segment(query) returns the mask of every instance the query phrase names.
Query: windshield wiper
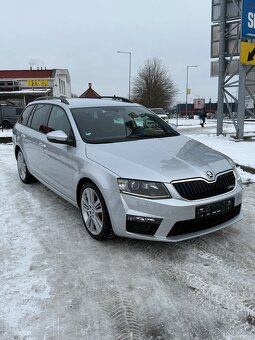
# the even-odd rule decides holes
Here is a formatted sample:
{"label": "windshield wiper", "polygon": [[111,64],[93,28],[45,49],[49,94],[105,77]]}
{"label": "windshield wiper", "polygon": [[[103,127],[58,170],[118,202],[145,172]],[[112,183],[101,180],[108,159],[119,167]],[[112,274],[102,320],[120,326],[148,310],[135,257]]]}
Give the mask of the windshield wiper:
{"label": "windshield wiper", "polygon": [[173,135],[170,134],[157,134],[153,135],[149,134],[140,134],[142,135],[136,134],[138,135],[134,134],[132,134],[128,136],[125,138],[136,139],[147,139],[156,138],[169,137]]}

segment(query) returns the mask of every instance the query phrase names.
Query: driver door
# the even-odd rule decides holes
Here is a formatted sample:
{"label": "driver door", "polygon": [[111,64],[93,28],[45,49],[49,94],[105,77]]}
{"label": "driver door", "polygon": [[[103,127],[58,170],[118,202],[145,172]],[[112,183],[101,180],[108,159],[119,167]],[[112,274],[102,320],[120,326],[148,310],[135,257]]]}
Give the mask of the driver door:
{"label": "driver door", "polygon": [[[75,150],[75,147],[70,145],[54,143],[50,142],[47,139],[46,145],[46,149],[47,166],[46,164],[47,181],[50,185],[63,194],[69,198],[73,199],[73,194],[74,190],[73,183],[73,175],[74,171],[73,160],[73,154]],[[69,136],[73,135],[72,128],[66,113],[63,108],[57,106],[53,106],[49,117],[48,124],[47,128],[48,132],[59,130],[63,131]]]}

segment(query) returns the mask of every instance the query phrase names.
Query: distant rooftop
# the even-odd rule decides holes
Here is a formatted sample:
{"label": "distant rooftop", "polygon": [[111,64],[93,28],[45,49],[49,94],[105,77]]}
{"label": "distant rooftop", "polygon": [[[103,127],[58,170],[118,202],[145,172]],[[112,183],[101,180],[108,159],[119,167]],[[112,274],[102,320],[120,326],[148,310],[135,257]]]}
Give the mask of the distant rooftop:
{"label": "distant rooftop", "polygon": [[0,70],[0,79],[21,79],[26,78],[24,79],[31,78],[51,78],[53,70],[51,69],[32,69],[28,70]]}
{"label": "distant rooftop", "polygon": [[100,96],[97,92],[92,89],[92,83],[88,83],[89,88],[83,93],[80,96],[80,98],[100,98]]}

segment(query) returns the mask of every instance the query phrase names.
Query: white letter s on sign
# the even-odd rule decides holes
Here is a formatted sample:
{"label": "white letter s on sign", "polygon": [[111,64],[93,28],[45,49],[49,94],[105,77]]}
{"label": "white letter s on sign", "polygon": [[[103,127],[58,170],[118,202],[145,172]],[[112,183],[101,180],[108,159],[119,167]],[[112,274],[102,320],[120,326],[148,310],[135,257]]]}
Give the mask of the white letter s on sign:
{"label": "white letter s on sign", "polygon": [[248,15],[248,27],[251,28],[255,28],[255,13],[249,12]]}

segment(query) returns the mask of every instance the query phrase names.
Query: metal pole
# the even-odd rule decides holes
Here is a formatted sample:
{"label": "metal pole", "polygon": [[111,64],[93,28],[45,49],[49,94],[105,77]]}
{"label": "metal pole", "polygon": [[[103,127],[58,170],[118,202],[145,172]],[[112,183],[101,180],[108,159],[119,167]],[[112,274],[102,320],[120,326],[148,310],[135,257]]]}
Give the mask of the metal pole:
{"label": "metal pole", "polygon": [[2,105],[0,104],[1,120],[1,127],[3,133],[3,124],[2,111]]}
{"label": "metal pole", "polygon": [[129,52],[129,101],[131,97],[131,52]]}
{"label": "metal pole", "polygon": [[120,53],[129,54],[129,86],[128,84],[129,92],[129,100],[131,96],[131,52],[127,51],[117,51],[117,53]]}
{"label": "metal pole", "polygon": [[188,76],[189,68],[194,68],[199,66],[195,65],[189,65],[187,66],[186,67],[187,71],[186,72],[186,119],[188,116]]}
{"label": "metal pole", "polygon": [[243,139],[244,133],[244,128],[245,108],[245,96],[246,70],[246,65],[239,64],[239,80],[238,99],[238,103],[237,122],[237,132],[236,137],[239,139]]}
{"label": "metal pole", "polygon": [[188,95],[188,70],[189,66],[187,66],[186,69],[186,118],[187,120],[188,110],[188,105],[187,101]]}
{"label": "metal pole", "polygon": [[219,53],[219,67],[218,88],[218,95],[217,116],[217,135],[221,135],[223,131],[224,103],[223,84],[224,86],[225,64],[225,41],[226,19],[226,0],[221,0],[220,11],[220,30]]}
{"label": "metal pole", "polygon": [[[237,121],[237,130],[236,137],[239,139],[243,139],[244,135],[244,129],[245,109],[245,101],[246,87],[245,89],[246,81],[246,72],[247,66],[240,63],[239,64],[239,79],[238,96],[238,100]],[[240,35],[240,42],[242,39],[242,31],[241,32]],[[241,22],[243,21],[243,13],[242,11]],[[240,29],[242,30],[242,24]]]}

